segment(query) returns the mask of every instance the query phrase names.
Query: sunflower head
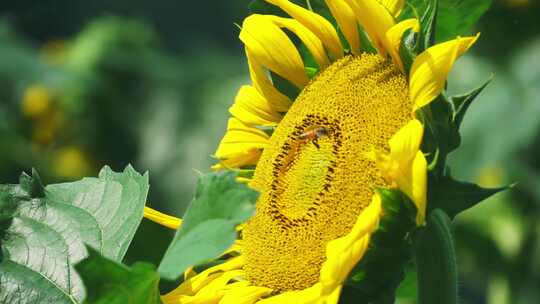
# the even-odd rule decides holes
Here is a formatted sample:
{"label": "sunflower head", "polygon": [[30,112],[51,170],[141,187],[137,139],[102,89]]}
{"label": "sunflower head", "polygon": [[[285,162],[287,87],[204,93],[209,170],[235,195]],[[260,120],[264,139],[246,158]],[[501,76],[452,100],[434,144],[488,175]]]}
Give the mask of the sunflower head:
{"label": "sunflower head", "polygon": [[[231,115],[226,132],[214,155],[219,161],[213,169],[242,172],[239,179],[260,192],[255,215],[242,226],[237,245],[226,255],[232,258],[186,280],[178,289],[163,297],[166,303],[194,301],[249,303],[336,303],[345,284],[353,281],[367,298],[381,290],[394,287],[395,281],[391,276],[401,272],[408,257],[412,232],[422,226],[431,207],[428,203],[428,178],[437,180],[445,175],[445,157],[454,149],[460,120],[459,107],[443,95],[447,76],[453,64],[476,40],[478,36],[458,38],[438,44],[434,43],[436,4],[429,6],[423,18],[404,12],[404,0],[328,0],[302,6],[287,0],[266,0],[265,7],[272,7],[272,14],[259,12],[248,16],[241,25],[240,39],[244,44],[252,83],[241,87],[230,110]],[[381,258],[396,257],[392,263]]]}

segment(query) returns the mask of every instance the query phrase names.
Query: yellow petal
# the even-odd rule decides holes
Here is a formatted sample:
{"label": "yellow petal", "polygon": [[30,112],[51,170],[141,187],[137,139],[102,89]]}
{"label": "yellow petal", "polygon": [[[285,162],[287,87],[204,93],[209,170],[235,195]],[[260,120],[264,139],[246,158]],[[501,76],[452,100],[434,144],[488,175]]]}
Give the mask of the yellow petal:
{"label": "yellow petal", "polygon": [[245,45],[252,58],[264,66],[288,80],[298,87],[303,88],[309,81],[304,69],[304,65],[301,57],[296,47],[284,32],[266,16],[254,14],[248,17],[244,20],[240,34],[240,39]]}
{"label": "yellow petal", "polygon": [[323,69],[330,65],[325,49],[321,40],[312,32],[306,27],[296,20],[289,18],[283,18],[275,16],[268,16],[274,23],[280,27],[284,27],[297,35],[313,56],[316,61],[321,69]]}
{"label": "yellow petal", "polygon": [[181,283],[176,289],[160,297],[164,304],[183,303],[178,301],[180,298],[188,296],[194,296],[214,280],[220,277],[224,273],[241,269],[245,263],[242,257],[238,256],[239,257],[232,258],[221,264],[211,267]]}
{"label": "yellow petal", "polygon": [[427,201],[427,162],[423,154],[420,150],[413,161],[411,191],[411,195],[416,205],[418,210],[416,220],[418,225],[423,224],[425,217]]}
{"label": "yellow petal", "polygon": [[335,59],[343,57],[343,48],[339,39],[339,37],[335,29],[331,23],[323,17],[313,12],[293,3],[288,0],[266,0],[266,1],[279,7],[288,14],[309,29],[321,39],[323,43]]}
{"label": "yellow petal", "polygon": [[404,0],[377,0],[395,17],[397,17],[400,13],[404,6],[405,2]]}
{"label": "yellow petal", "polygon": [[397,132],[392,137],[389,141],[390,151],[390,155],[391,159],[400,163],[407,163],[412,161],[418,151],[419,151],[422,140],[423,134],[423,127],[419,120],[414,119],[409,122],[404,126]]}
{"label": "yellow petal", "polygon": [[246,55],[248,63],[250,75],[253,85],[261,94],[272,106],[276,111],[281,112],[287,112],[291,104],[292,103],[290,99],[274,87],[272,83],[268,78],[266,72],[258,61],[253,58],[250,54],[246,47]]}
{"label": "yellow petal", "polygon": [[395,25],[388,30],[386,34],[386,37],[392,47],[389,52],[395,64],[397,64],[399,68],[403,71],[403,64],[401,59],[399,50],[401,46],[402,36],[408,29],[411,29],[417,33],[420,29],[418,20],[415,18],[410,18],[412,19],[407,19],[400,22]]}
{"label": "yellow petal", "polygon": [[247,151],[238,153],[230,156],[226,159],[221,160],[220,162],[210,167],[214,170],[235,169],[246,166],[253,165],[257,164],[260,158],[262,151],[259,149],[252,149]]}
{"label": "yellow petal", "polygon": [[427,162],[420,148],[423,134],[423,125],[417,120],[412,120],[398,131],[389,141],[390,149],[390,154],[386,155],[381,152],[374,153],[374,158],[383,176],[390,182],[396,184],[398,188],[410,198],[417,207],[417,224],[421,225],[424,221],[426,205],[427,181]]}
{"label": "yellow petal", "polygon": [[326,3],[330,10],[332,14],[335,18],[344,35],[349,43],[352,53],[356,55],[360,55],[360,38],[358,28],[358,24],[354,13],[347,3],[342,0],[325,0]]}
{"label": "yellow petal", "polygon": [[393,162],[397,164],[397,170],[392,175],[399,188],[414,202],[417,208],[417,225],[423,224],[426,205],[427,181],[427,162],[423,154],[420,150],[423,134],[423,125],[417,120],[413,120],[395,134],[389,142],[391,150],[390,156]]}
{"label": "yellow petal", "polygon": [[244,271],[241,269],[232,270],[220,273],[219,277],[217,277],[213,280],[207,284],[197,292],[197,295],[201,295],[200,296],[213,298],[218,295],[220,298],[224,295],[222,292],[225,286],[233,279],[237,277],[240,277],[244,275]]}
{"label": "yellow petal", "polygon": [[216,152],[215,153],[215,157],[225,161],[229,161],[228,165],[232,167],[239,167],[244,165],[253,164],[254,159],[260,154],[260,150],[266,147],[269,140],[269,136],[261,130],[243,123],[234,117],[229,119],[227,131],[220,143]]}
{"label": "yellow petal", "polygon": [[229,289],[219,303],[222,304],[251,304],[257,302],[261,297],[269,295],[272,291],[272,289],[264,287],[254,286],[244,286],[246,287],[233,288]]}
{"label": "yellow petal", "polygon": [[417,56],[411,68],[409,83],[409,95],[414,104],[414,110],[422,107],[428,104],[440,94],[444,88],[448,74],[457,58],[464,53],[475,43],[479,36],[479,34],[473,37],[459,37],[453,40],[438,44],[427,49]]}
{"label": "yellow petal", "polygon": [[368,247],[371,234],[377,229],[381,211],[381,200],[378,194],[375,194],[372,201],[369,206],[364,209],[358,217],[356,223],[348,234],[340,238],[328,242],[326,249],[326,261],[323,263],[320,274],[320,281],[322,284],[322,294],[330,296],[334,293],[336,288],[341,288],[349,273],[362,257]]}
{"label": "yellow petal", "polygon": [[182,222],[183,221],[179,218],[162,213],[149,207],[145,206],[144,209],[144,217],[154,222],[169,228],[174,229],[178,229],[180,226]]}
{"label": "yellow petal", "polygon": [[229,108],[229,112],[236,118],[246,124],[266,126],[276,125],[281,120],[281,116],[263,96],[252,86],[242,86],[236,96],[234,104]]}
{"label": "yellow petal", "polygon": [[316,283],[311,287],[301,290],[295,291],[287,291],[265,299],[259,300],[258,304],[317,304],[331,304],[330,302],[326,302],[326,297],[321,296],[321,290],[322,285],[320,283]]}
{"label": "yellow petal", "polygon": [[394,18],[390,13],[386,7],[376,0],[345,0],[353,10],[359,23],[364,27],[374,45],[382,56],[385,56],[391,47],[386,37],[386,33],[395,23]]}

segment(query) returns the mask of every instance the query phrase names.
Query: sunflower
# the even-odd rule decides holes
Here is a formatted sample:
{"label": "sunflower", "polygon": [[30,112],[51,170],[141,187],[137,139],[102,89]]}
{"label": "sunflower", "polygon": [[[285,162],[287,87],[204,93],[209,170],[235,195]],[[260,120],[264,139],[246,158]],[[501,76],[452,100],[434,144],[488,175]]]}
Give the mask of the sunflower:
{"label": "sunflower", "polygon": [[[290,16],[251,14],[241,25],[240,40],[244,43],[252,84],[241,87],[230,110],[231,115],[226,132],[214,156],[220,161],[213,168],[217,170],[236,170],[242,173],[241,179],[260,192],[255,215],[242,226],[239,240],[224,256],[225,262],[196,274],[190,271],[180,286],[161,298],[166,303],[337,303],[344,284],[349,274],[370,247],[370,242],[384,212],[381,194],[377,189],[395,189],[402,192],[416,207],[416,225],[423,225],[425,219],[428,167],[425,154],[421,149],[425,122],[419,112],[444,91],[447,76],[456,59],[472,45],[478,37],[461,37],[425,48],[409,63],[402,49],[405,33],[422,33],[419,18],[403,19],[400,15],[404,6],[404,0],[325,0],[331,16],[324,16],[287,0],[265,0]],[[147,217],[170,227],[178,227],[180,221],[147,209]]]}

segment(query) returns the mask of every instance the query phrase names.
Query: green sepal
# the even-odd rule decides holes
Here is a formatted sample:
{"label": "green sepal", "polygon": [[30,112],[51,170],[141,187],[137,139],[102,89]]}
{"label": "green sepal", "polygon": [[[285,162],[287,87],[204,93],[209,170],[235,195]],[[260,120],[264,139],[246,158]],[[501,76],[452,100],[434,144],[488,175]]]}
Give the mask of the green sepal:
{"label": "green sepal", "polygon": [[372,235],[368,251],[352,271],[345,285],[344,293],[348,296],[362,299],[362,303],[366,303],[394,297],[395,292],[404,275],[404,268],[411,256],[411,242],[409,235],[416,227],[415,221],[416,209],[413,203],[400,191],[387,189],[378,189],[382,202],[382,216],[377,231]]}
{"label": "green sepal", "polygon": [[494,76],[491,76],[486,82],[477,88],[468,93],[461,95],[452,96],[450,99],[454,107],[453,122],[454,126],[458,129],[460,127],[466,112],[471,104],[476,98],[492,80]]}
{"label": "green sepal", "polygon": [[87,248],[89,256],[74,266],[81,278],[87,291],[87,296],[84,302],[86,304],[122,304],[126,303],[137,304],[157,304],[161,303],[158,285],[159,281],[159,277],[153,265],[145,262],[137,262],[130,267],[124,265],[115,261],[108,259],[90,247]]}
{"label": "green sepal", "polygon": [[436,27],[437,23],[438,4],[438,0],[429,0],[423,15],[420,20],[421,30],[421,44],[420,42],[421,47],[420,51],[424,50],[435,44]]}
{"label": "green sepal", "polygon": [[446,175],[436,179],[429,179],[428,192],[428,210],[441,209],[452,219],[461,212],[470,208],[476,205],[482,201],[504,190],[511,188],[513,186],[508,186],[496,188],[483,188],[473,183],[458,181],[448,175]]}
{"label": "green sepal", "polygon": [[430,304],[434,303],[447,304],[457,304],[458,294],[457,281],[458,277],[454,246],[450,226],[450,220],[447,214],[440,209],[435,209],[427,216],[426,226],[419,230],[414,239],[414,251],[415,261],[417,268],[418,304]]}
{"label": "green sepal", "polygon": [[406,74],[409,74],[410,70],[415,59],[418,54],[419,45],[418,40],[418,34],[411,29],[407,29],[404,33],[401,39],[401,42],[399,50],[400,55]]}
{"label": "green sepal", "polygon": [[435,178],[442,176],[446,167],[446,159],[449,154],[460,146],[461,142],[461,136],[459,130],[465,114],[470,105],[479,95],[491,80],[491,77],[483,84],[469,93],[449,98],[445,95],[441,94],[433,101],[429,105],[424,107],[417,112],[417,116],[424,122],[424,138],[422,144],[422,151],[426,153],[430,171]]}
{"label": "green sepal", "polygon": [[443,174],[446,164],[447,155],[454,150],[460,145],[461,139],[458,129],[454,127],[452,122],[453,114],[453,106],[446,96],[441,94],[427,106],[417,111],[417,117],[423,121],[424,127],[424,134],[421,149],[425,154],[432,174],[436,178]]}
{"label": "green sepal", "polygon": [[158,271],[163,279],[176,280],[181,277],[188,267],[201,264],[218,257],[233,244],[237,237],[235,227],[250,218],[254,211],[254,204],[258,196],[257,192],[245,185],[236,182],[237,173],[229,172],[205,174],[198,181],[195,195],[183,218],[183,223],[181,227],[176,233],[159,266]]}

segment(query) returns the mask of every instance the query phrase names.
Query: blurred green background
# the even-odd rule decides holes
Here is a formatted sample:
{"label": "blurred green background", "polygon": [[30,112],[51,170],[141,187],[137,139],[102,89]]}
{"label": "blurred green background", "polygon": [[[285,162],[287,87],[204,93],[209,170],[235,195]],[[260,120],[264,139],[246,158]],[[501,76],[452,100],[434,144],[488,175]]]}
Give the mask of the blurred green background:
{"label": "blurred green background", "polygon": [[[213,153],[226,125],[227,111],[240,84],[248,82],[247,68],[236,26],[247,14],[247,1],[127,1],[19,0],[0,3],[0,181],[15,183],[21,171],[36,167],[46,183],[69,181],[96,174],[106,164],[118,171],[131,162],[139,172],[149,170],[151,183],[149,206],[180,216],[192,196],[198,172],[208,172]],[[474,180],[484,186],[496,186],[517,182],[513,190],[496,196],[458,217],[455,227],[461,275],[460,282],[462,303],[540,303],[540,197],[540,70],[540,0],[495,0],[492,7],[475,28],[483,34],[471,53],[459,61],[450,78],[449,91],[459,93],[469,91],[494,74],[494,80],[472,107],[463,124],[463,145],[451,158],[454,175],[462,179]],[[174,232],[144,220],[126,257],[128,265],[136,260],[158,262]],[[400,302],[412,303],[405,298]]]}

